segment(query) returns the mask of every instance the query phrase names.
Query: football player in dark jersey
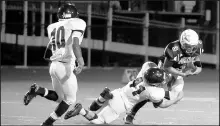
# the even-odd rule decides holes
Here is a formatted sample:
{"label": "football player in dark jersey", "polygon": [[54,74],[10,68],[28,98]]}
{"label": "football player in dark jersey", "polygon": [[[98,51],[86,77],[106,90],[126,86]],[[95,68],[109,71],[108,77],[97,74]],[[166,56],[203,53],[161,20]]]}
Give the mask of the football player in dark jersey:
{"label": "football player in dark jersey", "polygon": [[[159,61],[158,66],[162,68],[168,73],[172,76],[171,77],[170,81],[167,85],[169,91],[167,91],[165,96],[167,100],[175,98],[180,93],[184,94],[183,93],[184,82],[183,77],[185,77],[199,74],[202,70],[202,65],[199,57],[203,52],[203,46],[201,40],[199,40],[199,36],[198,35],[194,30],[190,29],[185,29],[181,34],[179,40],[177,40],[168,44],[165,49],[163,54],[160,58]],[[136,104],[131,110],[125,117],[124,120],[125,120],[125,124],[132,124],[133,122],[134,117],[139,109],[147,103],[147,101],[146,100]],[[183,94],[182,97],[183,99]]]}

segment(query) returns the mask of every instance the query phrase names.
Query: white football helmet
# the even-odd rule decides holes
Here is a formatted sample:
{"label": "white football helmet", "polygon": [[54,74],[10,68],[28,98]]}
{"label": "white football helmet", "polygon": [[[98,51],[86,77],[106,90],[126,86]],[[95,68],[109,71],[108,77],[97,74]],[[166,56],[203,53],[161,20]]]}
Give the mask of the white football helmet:
{"label": "white football helmet", "polygon": [[180,40],[181,48],[188,54],[192,54],[196,52],[198,48],[199,42],[199,37],[197,33],[193,30],[191,29],[186,29],[188,30],[184,30],[181,34],[180,36]]}

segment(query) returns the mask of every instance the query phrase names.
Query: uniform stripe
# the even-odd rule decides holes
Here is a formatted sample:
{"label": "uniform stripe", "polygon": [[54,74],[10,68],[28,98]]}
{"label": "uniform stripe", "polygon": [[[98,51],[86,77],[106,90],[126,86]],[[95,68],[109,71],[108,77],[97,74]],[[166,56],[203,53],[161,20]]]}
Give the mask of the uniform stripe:
{"label": "uniform stripe", "polygon": [[82,30],[72,30],[72,32],[78,31],[76,32],[81,32],[82,33],[81,37],[84,33],[84,31]]}

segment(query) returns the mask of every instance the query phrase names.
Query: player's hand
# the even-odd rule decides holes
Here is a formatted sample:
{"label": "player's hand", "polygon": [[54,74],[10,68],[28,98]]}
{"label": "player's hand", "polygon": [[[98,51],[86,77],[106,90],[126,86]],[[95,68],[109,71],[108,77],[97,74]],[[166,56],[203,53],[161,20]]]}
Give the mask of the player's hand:
{"label": "player's hand", "polygon": [[81,72],[83,68],[83,66],[77,66],[73,71],[74,74],[78,74],[81,73]]}
{"label": "player's hand", "polygon": [[189,70],[187,71],[184,73],[183,72],[183,77],[187,77],[193,75],[193,73]]}

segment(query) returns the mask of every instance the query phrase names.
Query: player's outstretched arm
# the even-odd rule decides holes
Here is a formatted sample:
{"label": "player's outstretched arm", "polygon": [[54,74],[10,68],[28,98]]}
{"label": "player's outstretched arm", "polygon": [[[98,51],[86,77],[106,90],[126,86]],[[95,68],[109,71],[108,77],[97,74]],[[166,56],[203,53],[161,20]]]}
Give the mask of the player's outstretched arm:
{"label": "player's outstretched arm", "polygon": [[[157,106],[161,108],[166,108],[174,104],[175,104],[182,99],[184,94],[183,92],[184,91],[180,92],[176,98],[172,100],[169,100],[163,99],[160,104],[159,102]],[[153,103],[156,104],[158,103]]]}
{"label": "player's outstretched arm", "polygon": [[78,74],[82,71],[84,64],[84,60],[82,56],[82,53],[81,48],[79,44],[79,38],[78,37],[74,37],[73,40],[73,46],[72,44],[73,51],[76,57],[78,64],[78,66],[74,69],[74,73]]}

